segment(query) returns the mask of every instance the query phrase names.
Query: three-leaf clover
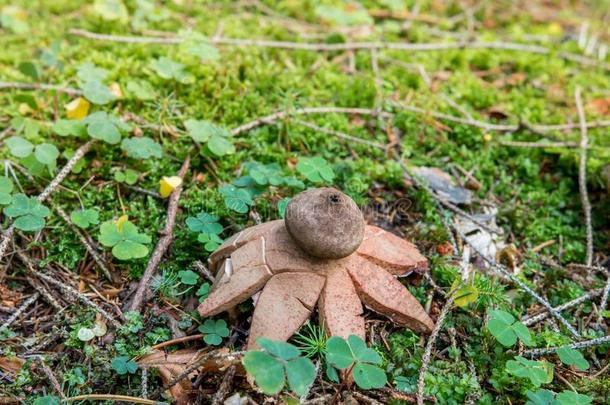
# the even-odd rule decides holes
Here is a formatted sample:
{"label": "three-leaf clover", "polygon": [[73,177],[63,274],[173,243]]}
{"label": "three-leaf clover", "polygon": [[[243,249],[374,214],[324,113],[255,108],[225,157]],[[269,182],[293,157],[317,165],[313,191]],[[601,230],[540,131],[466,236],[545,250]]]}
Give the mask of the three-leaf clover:
{"label": "three-leaf clover", "polygon": [[202,233],[198,235],[198,241],[204,244],[204,249],[209,252],[213,252],[222,244],[223,240],[217,234],[209,233]]}
{"label": "three-leaf clover", "polygon": [[11,154],[16,157],[20,158],[24,158],[30,155],[34,149],[34,145],[30,142],[24,138],[19,136],[13,136],[5,140],[5,144],[8,148]]}
{"label": "three-leaf clover", "polygon": [[151,157],[162,158],[162,148],[160,144],[148,137],[135,137],[133,138],[125,138],[121,143],[121,147],[126,153],[130,157],[138,159],[147,159]]}
{"label": "three-leaf clover", "polygon": [[52,128],[55,133],[61,136],[72,136],[81,137],[86,135],[86,127],[84,123],[80,121],[75,120],[71,120],[61,119],[54,123]]}
{"label": "three-leaf clover", "polygon": [[11,180],[7,177],[0,177],[0,205],[7,205],[12,202],[13,198],[11,194],[13,190],[13,184]]}
{"label": "three-leaf clover", "polygon": [[207,319],[203,324],[199,326],[198,330],[204,335],[203,339],[207,344],[212,345],[219,345],[222,343],[222,339],[229,336],[229,330],[226,321],[222,320],[217,320]]}
{"label": "three-leaf clover", "polygon": [[489,310],[490,319],[486,326],[492,335],[505,347],[510,347],[514,345],[519,337],[525,345],[529,346],[532,345],[532,338],[528,328],[522,323],[516,320],[510,313],[500,310]]}
{"label": "three-leaf clover", "polygon": [[310,181],[316,183],[329,183],[333,181],[335,174],[332,168],[324,158],[317,156],[313,157],[303,157],[299,158],[296,168],[297,171]]}
{"label": "three-leaf clover", "polygon": [[99,212],[94,209],[80,209],[82,210],[73,211],[70,216],[72,222],[77,226],[81,228],[85,229],[92,225],[95,225],[99,223]]}
{"label": "three-leaf clover", "polygon": [[589,363],[579,351],[568,347],[562,347],[557,350],[557,354],[562,362],[567,365],[573,365],[579,370],[583,371],[589,369]]}
{"label": "three-leaf clover", "polygon": [[148,248],[144,245],[151,242],[150,236],[139,232],[136,226],[123,216],[116,221],[107,221],[101,224],[99,240],[101,244],[107,247],[112,247],[112,253],[117,259],[122,260],[136,259],[144,257],[148,254]]}
{"label": "three-leaf clover", "polygon": [[91,103],[101,105],[106,104],[116,99],[116,96],[111,92],[110,88],[98,80],[89,80],[80,85],[80,86],[86,99],[90,101]]}
{"label": "three-leaf clover", "polygon": [[184,270],[177,273],[180,278],[181,283],[182,283],[186,285],[196,285],[199,278],[198,274],[190,270]]}
{"label": "three-leaf clover", "polygon": [[518,355],[515,360],[509,360],[506,364],[506,371],[510,374],[523,378],[529,379],[532,384],[537,387],[546,383],[550,383],[553,379],[553,365],[544,360],[539,361],[530,360]]}
{"label": "three-leaf clover", "polygon": [[129,169],[124,170],[126,171],[117,170],[114,174],[114,180],[120,183],[124,183],[130,185],[132,185],[136,183],[138,179],[139,175],[135,170]]}
{"label": "three-leaf clover", "polygon": [[232,185],[225,185],[220,187],[219,191],[223,196],[225,205],[230,209],[239,213],[247,213],[250,207],[253,203],[252,197],[250,195],[246,190],[237,188]]}
{"label": "three-leaf clover", "polygon": [[219,217],[205,212],[201,212],[194,217],[188,217],[186,220],[186,224],[190,230],[195,232],[215,234],[219,234],[223,231],[223,227],[218,221]]}
{"label": "three-leaf clover", "polygon": [[120,119],[103,111],[98,111],[86,117],[83,122],[87,127],[87,132],[91,138],[102,140],[110,144],[118,144],[121,140],[121,132],[127,131],[131,130],[131,126]]}
{"label": "three-leaf clover", "polygon": [[196,142],[201,143],[206,145],[210,152],[219,157],[236,152],[229,133],[226,129],[216,125],[208,121],[189,119],[184,124],[189,135]]}
{"label": "three-leaf clover", "polygon": [[[340,337],[334,336],[327,341],[326,351],[326,358],[328,363],[332,366],[338,369],[351,369],[354,380],[361,389],[381,388],[387,383],[387,377],[385,373],[378,365],[382,363],[382,359],[376,351],[367,347],[365,342],[359,337],[355,335],[350,335],[347,340]],[[328,370],[331,377],[336,378],[336,373]]]}
{"label": "three-leaf clover", "polygon": [[556,394],[555,392],[543,389],[532,392],[531,390],[526,393],[528,400],[525,405],[587,405],[591,404],[592,400],[589,396],[572,391],[566,391]]}
{"label": "three-leaf clover", "polygon": [[206,282],[206,283],[201,284],[199,288],[196,292],[197,297],[199,298],[199,302],[203,302],[208,296],[210,291],[210,284]]}
{"label": "three-leaf clover", "polygon": [[111,366],[119,375],[123,375],[128,373],[132,374],[136,372],[138,368],[138,364],[126,356],[120,356],[114,358],[111,362]]}
{"label": "three-leaf clover", "polygon": [[4,210],[4,214],[10,217],[15,218],[14,225],[17,229],[24,231],[36,231],[42,229],[46,223],[44,218],[50,215],[50,210],[39,202],[36,198],[26,196],[26,195],[19,193],[14,196],[12,202]]}
{"label": "three-leaf clover", "polygon": [[308,388],[313,382],[316,375],[316,371],[312,362],[307,358],[301,356],[300,350],[296,347],[286,342],[274,341],[264,338],[260,338],[256,341],[264,351],[248,351],[242,361],[246,370],[254,379],[258,387],[267,395],[275,395],[283,388],[287,379],[290,389],[299,396],[306,394]]}
{"label": "three-leaf clover", "polygon": [[185,65],[174,61],[166,57],[162,57],[154,60],[150,64],[151,67],[161,78],[169,80],[173,79],[179,82],[185,83],[189,82],[192,78],[185,70]]}
{"label": "three-leaf clover", "polygon": [[58,397],[51,395],[46,395],[48,396],[44,396],[36,398],[32,403],[32,405],[60,405],[60,400]]}

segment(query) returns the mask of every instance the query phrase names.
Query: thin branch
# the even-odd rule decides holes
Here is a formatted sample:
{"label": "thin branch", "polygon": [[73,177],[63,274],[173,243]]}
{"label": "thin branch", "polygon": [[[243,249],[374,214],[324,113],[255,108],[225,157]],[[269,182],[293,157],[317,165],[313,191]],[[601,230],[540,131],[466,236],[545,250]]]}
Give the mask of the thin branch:
{"label": "thin branch", "polygon": [[61,207],[55,205],[54,209],[65,222],[70,226],[73,231],[77,236],[88,252],[94,260],[105,276],[109,281],[113,281],[110,271],[101,257],[95,248],[91,244],[78,228],[76,227],[67,214]]}
{"label": "thin branch", "polygon": [[47,90],[54,91],[67,94],[73,96],[79,96],[83,94],[82,91],[74,88],[51,84],[34,83],[12,82],[0,82],[0,90],[7,89],[30,90]]}
{"label": "thin branch", "polygon": [[161,404],[157,401],[124,395],[112,394],[85,394],[87,395],[82,395],[70,397],[65,399],[66,402],[83,401],[116,401],[134,403],[148,405],[156,405]]}
{"label": "thin branch", "polygon": [[[90,140],[78,148],[74,154],[56,176],[38,196],[37,199],[40,202],[44,202],[49,196],[59,185],[71,171],[76,164],[90,149],[96,140]],[[3,258],[7,250],[15,230],[14,224],[11,224],[3,233],[3,237],[0,243],[0,261]]]}
{"label": "thin branch", "polygon": [[586,172],[587,158],[586,151],[588,144],[587,124],[581,97],[581,88],[577,87],[575,91],[575,100],[578,113],[580,128],[580,136],[579,171],[579,189],[582,206],[584,212],[586,228],[586,265],[591,267],[593,259],[593,234],[591,220],[591,207],[587,191],[586,176]]}
{"label": "thin branch", "polygon": [[[555,307],[553,308],[558,312],[560,312],[569,309],[587,301],[598,296],[602,294],[602,289],[597,289],[584,294],[575,299]],[[535,315],[523,317],[521,321],[524,325],[529,326],[539,322],[549,317],[549,311],[545,311]]]}
{"label": "thin branch", "polygon": [[422,364],[420,368],[417,387],[417,405],[424,405],[425,375],[427,371],[431,357],[432,351],[441,328],[446,317],[452,308],[453,306],[455,296],[453,294],[448,297],[435,324],[433,331],[428,339],[422,359]]}
{"label": "thin branch", "polygon": [[22,315],[25,310],[39,298],[40,294],[36,292],[23,302],[20,306],[0,327],[0,331],[9,327],[18,317]]}
{"label": "thin branch", "polygon": [[[178,203],[182,190],[182,184],[172,192],[168,203],[167,216],[165,227],[154,251],[149,261],[146,269],[139,283],[130,307],[130,311],[139,311],[143,303],[147,288],[151,279],[163,256],[169,247],[173,239],[173,230],[175,223],[175,219],[178,207]],[[190,156],[187,156],[180,169],[178,176],[183,179],[188,171],[190,164]]]}
{"label": "thin branch", "polygon": [[524,351],[524,355],[535,357],[548,354],[553,353],[562,348],[566,348],[579,349],[591,347],[600,345],[606,343],[610,342],[610,335],[583,341],[578,342],[567,345],[556,347],[545,348],[537,349],[532,349]]}
{"label": "thin branch", "polygon": [[577,143],[573,142],[543,142],[545,141],[535,142],[509,141],[501,140],[497,142],[499,145],[513,147],[534,149],[539,148],[576,148],[580,146]]}
{"label": "thin branch", "polygon": [[350,135],[342,132],[327,128],[321,127],[313,123],[297,119],[292,120],[298,124],[305,127],[327,134],[332,135],[338,138],[352,142],[362,144],[383,150],[385,150],[385,146],[381,144],[356,137]]}
{"label": "thin branch", "polygon": [[[489,49],[515,51],[546,55],[550,55],[556,52],[543,46],[509,42],[494,41],[490,42],[482,41],[473,41],[433,43],[376,42],[321,43],[292,42],[257,39],[247,39],[220,37],[215,36],[207,39],[211,44],[220,45],[229,45],[243,47],[262,47],[293,50],[303,50],[319,52],[346,51],[381,49],[415,52],[422,51],[439,51],[455,49]],[[70,29],[69,34],[94,40],[124,43],[173,45],[182,43],[185,39],[179,36],[167,37],[124,36],[101,34],[79,29]],[[610,64],[580,55],[559,51],[556,56],[582,65],[600,67],[610,71]]]}
{"label": "thin branch", "polygon": [[39,360],[41,366],[44,373],[51,383],[51,384],[60,397],[65,400],[66,398],[56,377],[53,372],[46,363],[42,357],[40,357]]}

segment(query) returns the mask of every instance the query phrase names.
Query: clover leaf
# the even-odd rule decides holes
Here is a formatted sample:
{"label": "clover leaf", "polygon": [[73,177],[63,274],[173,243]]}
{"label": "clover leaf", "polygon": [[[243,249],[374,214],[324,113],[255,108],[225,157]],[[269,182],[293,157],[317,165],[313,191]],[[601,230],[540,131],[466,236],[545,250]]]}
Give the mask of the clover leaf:
{"label": "clover leaf", "polygon": [[287,197],[282,199],[277,203],[277,207],[280,218],[284,218],[285,216],[286,209],[288,204],[291,200],[291,198],[287,198]]}
{"label": "clover leaf", "polygon": [[195,293],[199,299],[199,302],[203,302],[208,296],[210,291],[210,287],[211,287],[209,283],[203,283]]}
{"label": "clover leaf", "polygon": [[247,213],[250,207],[253,203],[252,197],[250,195],[247,191],[243,189],[239,189],[232,185],[227,185],[220,187],[219,191],[223,196],[225,205],[230,209],[239,213]]}
{"label": "clover leaf", "polygon": [[180,82],[185,83],[189,82],[192,78],[185,70],[185,65],[174,61],[166,57],[160,57],[162,58],[154,59],[150,64],[151,68],[163,79],[172,80],[172,79]]}
{"label": "clover leaf", "polygon": [[592,398],[586,395],[580,394],[576,392],[572,391],[563,391],[557,395],[555,405],[588,405],[592,403]]}
{"label": "clover leaf", "polygon": [[11,194],[13,190],[13,184],[11,180],[7,177],[0,177],[0,205],[7,205],[12,202],[13,198]]}
{"label": "clover leaf", "polygon": [[500,310],[489,310],[490,319],[487,324],[486,327],[495,338],[505,347],[510,347],[514,345],[519,337],[525,345],[529,346],[532,345],[532,338],[528,328],[522,323],[516,320],[510,313]]}
{"label": "clover leaf", "polygon": [[97,210],[93,209],[82,209],[77,211],[72,212],[70,217],[72,222],[77,226],[81,228],[85,229],[92,225],[95,225],[99,223],[99,214]]}
{"label": "clover leaf", "polygon": [[117,170],[114,174],[114,180],[118,182],[119,183],[124,183],[130,185],[132,185],[136,183],[138,179],[139,175],[135,170],[129,169],[124,170],[126,171]]}
{"label": "clover leaf", "polygon": [[123,375],[128,373],[132,374],[136,372],[138,368],[138,364],[126,356],[120,356],[114,358],[111,362],[111,366],[119,375]]}
{"label": "clover leaf", "polygon": [[300,396],[304,395],[315,379],[316,371],[312,362],[307,358],[301,356],[301,351],[296,347],[286,342],[274,341],[264,338],[260,338],[256,341],[261,347],[263,351],[248,351],[242,361],[246,370],[254,379],[258,387],[267,395],[275,395],[284,387],[287,381],[290,388],[293,392]]}
{"label": "clover leaf", "polygon": [[121,218],[117,221],[107,221],[101,224],[99,240],[101,244],[107,247],[112,247],[112,252],[113,256],[120,260],[125,260],[136,259],[144,257],[148,254],[148,249],[145,245],[151,242],[150,236],[140,233],[135,225],[127,220]]}
{"label": "clover leaf", "polygon": [[14,219],[14,227],[23,231],[37,231],[41,229],[45,226],[45,220],[44,218],[50,215],[50,210],[39,202],[36,198],[26,196],[26,195],[20,193],[15,195],[11,203],[4,210],[4,214]]}
{"label": "clover leaf", "polygon": [[201,212],[194,217],[188,217],[186,220],[186,224],[191,231],[212,234],[219,234],[223,231],[223,227],[219,222],[218,224],[219,217],[205,212]]}
{"label": "clover leaf", "polygon": [[177,273],[180,278],[181,283],[188,285],[196,285],[199,278],[198,274],[190,270],[184,270]]}
{"label": "clover leaf", "polygon": [[569,347],[562,347],[557,350],[557,354],[562,362],[567,365],[571,365],[575,366],[578,370],[583,371],[589,369],[589,363],[579,351]]}
{"label": "clover leaf", "polygon": [[521,356],[517,356],[515,360],[509,360],[506,364],[506,371],[510,374],[523,378],[529,379],[532,384],[537,387],[546,383],[550,383],[553,379],[553,365],[544,360],[540,361],[529,360]]}
{"label": "clover leaf", "polygon": [[138,159],[147,159],[151,157],[162,158],[162,146],[151,138],[145,137],[135,137],[133,138],[125,138],[121,143],[121,147],[127,154],[130,157]]}
{"label": "clover leaf", "polygon": [[19,136],[12,136],[5,141],[5,144],[8,148],[11,154],[16,157],[20,158],[24,158],[30,155],[34,149],[34,145],[30,142],[24,138]]}
{"label": "clover leaf", "polygon": [[534,392],[530,391],[526,393],[528,400],[525,405],[553,405],[555,402],[555,392],[543,389],[541,389]]}
{"label": "clover leaf", "polygon": [[72,136],[81,137],[87,134],[86,127],[82,121],[61,119],[54,123],[52,128],[55,133],[61,136]]}
{"label": "clover leaf", "polygon": [[329,183],[333,181],[335,174],[332,168],[324,158],[318,156],[314,157],[300,157],[296,167],[297,171],[310,181],[314,183]]}
{"label": "clover leaf", "polygon": [[209,233],[202,233],[198,235],[198,241],[204,244],[205,251],[211,252],[215,251],[222,243],[223,241],[217,234]]}
{"label": "clover leaf", "polygon": [[35,151],[34,149],[34,154],[37,160],[42,164],[56,166],[56,161],[59,156],[59,150],[53,145],[48,143],[44,143],[36,146]]}
{"label": "clover leaf", "polygon": [[110,88],[98,80],[88,80],[80,85],[81,89],[83,90],[83,94],[87,100],[94,104],[103,105],[115,100],[117,97],[111,92]]}
{"label": "clover leaf", "polygon": [[189,119],[184,122],[186,128],[189,135],[196,142],[205,144],[210,152],[219,157],[236,152],[229,133],[226,129],[216,125],[209,121]]}
{"label": "clover leaf", "polygon": [[132,127],[115,116],[102,111],[98,111],[86,117],[83,122],[87,127],[87,132],[91,138],[102,140],[110,144],[118,144],[121,140],[121,132],[129,131]]}
{"label": "clover leaf", "polygon": [[84,82],[89,81],[102,81],[108,76],[108,71],[102,68],[95,66],[92,62],[87,62],[78,66],[77,71],[77,75],[80,80]]}
{"label": "clover leaf", "polygon": [[[378,365],[382,364],[382,359],[376,351],[367,347],[365,342],[359,337],[355,335],[350,335],[347,340],[340,337],[334,336],[327,341],[326,352],[326,357],[327,361],[331,366],[341,370],[351,368],[354,380],[361,389],[381,388],[387,383],[387,377],[384,371]],[[330,376],[337,375],[331,369],[326,371]]]}
{"label": "clover leaf", "polygon": [[142,80],[131,80],[127,82],[126,89],[136,98],[144,101],[149,100],[153,100],[157,95],[157,94],[154,88],[148,81]]}
{"label": "clover leaf", "polygon": [[226,321],[222,320],[217,320],[207,319],[203,324],[199,326],[198,330],[204,335],[203,339],[207,344],[216,346],[221,344],[223,338],[229,337],[229,330]]}
{"label": "clover leaf", "polygon": [[47,395],[45,396],[39,397],[35,399],[32,403],[32,405],[60,405],[60,400],[58,397],[51,395]]}

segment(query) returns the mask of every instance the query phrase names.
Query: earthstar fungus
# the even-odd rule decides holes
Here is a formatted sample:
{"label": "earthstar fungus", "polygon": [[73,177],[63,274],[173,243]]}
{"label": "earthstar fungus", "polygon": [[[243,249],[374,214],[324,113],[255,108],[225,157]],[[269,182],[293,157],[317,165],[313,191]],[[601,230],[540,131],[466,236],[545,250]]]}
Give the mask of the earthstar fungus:
{"label": "earthstar fungus", "polygon": [[317,304],[320,317],[328,335],[346,337],[353,334],[365,339],[365,330],[362,304],[374,311],[386,316],[394,323],[424,333],[430,333],[434,324],[421,305],[396,278],[411,272],[425,272],[428,268],[428,261],[413,244],[377,227],[365,224],[361,211],[350,197],[333,188],[318,188],[304,191],[293,198],[286,208],[286,220],[275,220],[248,228],[232,236],[210,256],[210,268],[217,276],[210,296],[198,306],[199,313],[206,318],[227,310],[244,301],[261,291],[252,319],[247,349],[256,348],[256,339],[263,336],[271,339],[287,341],[310,316]]}

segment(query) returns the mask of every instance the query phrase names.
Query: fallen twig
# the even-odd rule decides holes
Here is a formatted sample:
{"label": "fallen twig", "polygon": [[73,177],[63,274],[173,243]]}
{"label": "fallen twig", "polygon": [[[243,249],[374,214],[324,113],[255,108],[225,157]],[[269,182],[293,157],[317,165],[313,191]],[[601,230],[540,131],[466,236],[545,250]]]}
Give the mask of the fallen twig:
{"label": "fallen twig", "polygon": [[53,372],[45,362],[43,358],[41,357],[40,356],[39,361],[42,369],[44,373],[51,383],[51,384],[60,397],[65,400],[66,398],[56,377]]}
{"label": "fallen twig", "polygon": [[422,364],[420,368],[417,387],[417,393],[416,397],[418,405],[424,405],[424,397],[425,377],[431,357],[432,351],[445,318],[453,306],[455,295],[451,294],[444,305],[438,318],[436,321],[433,331],[427,341],[424,353],[422,357]]}
{"label": "fallen twig", "polygon": [[[38,196],[37,201],[41,202],[45,201],[49,196],[59,185],[71,171],[77,162],[89,151],[95,140],[90,140],[78,148],[74,154],[56,176]],[[0,243],[0,261],[3,258],[7,250],[13,235],[15,228],[13,224],[12,224],[4,231],[2,240]]]}
{"label": "fallen twig", "polygon": [[229,393],[231,389],[233,382],[234,377],[237,369],[235,365],[230,365],[227,369],[224,375],[221,383],[219,387],[212,400],[212,405],[221,405]]}
{"label": "fallen twig", "polygon": [[27,308],[39,298],[40,294],[37,292],[32,295],[20,305],[20,307],[16,309],[14,313],[0,326],[0,331],[10,326]]}
{"label": "fallen twig", "polygon": [[537,349],[532,349],[524,351],[524,355],[535,357],[548,354],[553,353],[560,349],[565,348],[579,349],[591,347],[610,342],[610,335],[583,341],[578,342],[567,345],[560,346],[556,347],[543,348]]}
{"label": "fallen twig", "polygon": [[[305,50],[319,52],[367,50],[375,49],[380,50],[384,49],[414,52],[423,51],[439,51],[455,49],[490,49],[525,52],[546,55],[552,54],[556,51],[542,46],[511,42],[489,41],[472,41],[433,43],[378,42],[317,43],[295,42],[258,39],[251,39],[231,38],[215,36],[207,39],[211,44],[250,47],[263,47],[294,50]],[[69,33],[76,36],[94,40],[124,43],[173,45],[182,43],[185,39],[179,36],[169,37],[123,36],[96,33],[80,29],[71,29]],[[556,55],[561,58],[587,66],[592,66],[610,70],[610,64],[580,55],[566,52],[558,51]]]}
{"label": "fallen twig", "polygon": [[82,91],[74,88],[51,84],[33,83],[11,82],[0,82],[0,90],[5,89],[32,90],[49,90],[67,94],[73,96],[79,96],[83,94]]}
{"label": "fallen twig", "polygon": [[60,206],[55,206],[54,209],[65,222],[70,226],[73,231],[77,236],[88,252],[102,271],[105,276],[109,281],[113,281],[110,271],[106,265],[104,261],[100,256],[95,248],[91,244],[78,228],[74,225],[70,218],[64,210]]}
{"label": "fallen twig", "polygon": [[374,142],[366,140],[346,134],[342,132],[327,128],[321,127],[313,123],[297,119],[292,120],[302,126],[327,134],[332,135],[338,138],[346,140],[351,142],[363,144],[369,146],[383,150],[385,150],[385,146],[381,144]]}
{"label": "fallen twig", "polygon": [[146,399],[124,395],[112,394],[89,394],[85,395],[82,395],[70,397],[64,400],[68,402],[79,401],[117,401],[135,403],[147,405],[155,405],[166,404],[165,402],[161,402],[153,400]]}
{"label": "fallen twig", "polygon": [[[178,207],[178,203],[182,189],[182,185],[179,185],[172,193],[169,199],[167,213],[167,217],[165,227],[154,251],[149,261],[146,269],[139,283],[130,307],[130,311],[139,311],[143,303],[145,294],[151,279],[163,256],[167,250],[173,239],[173,230],[175,223],[175,219]],[[183,180],[190,166],[190,156],[186,156],[178,174]]]}
{"label": "fallen twig", "polygon": [[[602,294],[602,289],[596,289],[585,294],[575,299],[555,307],[553,308],[558,312],[562,311],[576,306],[598,296]],[[529,326],[539,322],[545,319],[549,316],[549,312],[545,310],[545,311],[535,315],[523,317],[521,321],[524,325]]]}

